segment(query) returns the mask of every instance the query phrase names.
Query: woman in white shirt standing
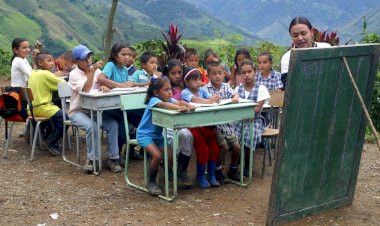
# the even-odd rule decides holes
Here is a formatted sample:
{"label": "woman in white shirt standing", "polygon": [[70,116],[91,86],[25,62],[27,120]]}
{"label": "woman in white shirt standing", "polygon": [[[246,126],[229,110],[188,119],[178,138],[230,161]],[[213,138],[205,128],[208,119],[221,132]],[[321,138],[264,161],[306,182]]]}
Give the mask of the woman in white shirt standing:
{"label": "woman in white shirt standing", "polygon": [[[326,43],[313,42],[314,36],[313,27],[308,19],[304,17],[294,17],[290,23],[289,28],[289,32],[292,39],[292,44],[293,48],[305,48],[318,47],[316,48],[330,47],[330,44]],[[284,89],[285,89],[287,75],[288,71],[290,56],[291,49],[285,53],[282,57],[281,62],[281,79],[283,83]]]}
{"label": "woman in white shirt standing", "polygon": [[27,85],[27,81],[29,76],[32,71],[32,68],[27,59],[28,54],[29,56],[30,50],[30,46],[29,42],[25,39],[21,38],[15,38],[12,42],[12,47],[13,55],[11,61],[12,66],[11,69],[11,86],[14,87],[26,87]]}

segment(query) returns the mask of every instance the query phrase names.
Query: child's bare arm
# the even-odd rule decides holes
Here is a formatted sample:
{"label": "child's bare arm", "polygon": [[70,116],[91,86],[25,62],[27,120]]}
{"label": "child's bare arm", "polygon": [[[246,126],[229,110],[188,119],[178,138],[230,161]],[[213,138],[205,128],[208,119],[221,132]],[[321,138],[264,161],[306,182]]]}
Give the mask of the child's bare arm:
{"label": "child's bare arm", "polygon": [[102,73],[99,77],[98,82],[102,85],[112,89],[113,88],[127,88],[132,86],[132,82],[126,81],[128,82],[121,83],[113,81],[105,76],[106,75]]}
{"label": "child's bare arm", "polygon": [[132,83],[132,87],[142,87],[149,86],[149,82],[141,83],[132,82],[131,85]]}
{"label": "child's bare arm", "polygon": [[178,101],[174,103],[180,106],[186,106],[188,110],[192,111],[195,110],[195,106],[184,101]]}
{"label": "child's bare arm", "polygon": [[255,113],[260,113],[262,110],[265,100],[263,100],[256,103],[258,104],[255,108]]}
{"label": "child's bare arm", "polygon": [[97,61],[91,68],[87,68],[87,71],[84,72],[86,77],[87,77],[87,80],[84,85],[82,89],[82,91],[86,92],[90,92],[91,89],[93,85],[93,82],[95,71],[99,68],[103,67],[103,63],[100,59],[100,61]]}
{"label": "child's bare arm", "polygon": [[220,101],[220,97],[219,95],[215,95],[208,99],[206,99],[195,96],[192,97],[191,102],[196,103],[206,104],[219,103]]}
{"label": "child's bare arm", "polygon": [[185,106],[181,106],[173,103],[167,102],[160,102],[156,104],[156,107],[166,109],[172,110],[187,111],[188,108]]}
{"label": "child's bare arm", "polygon": [[239,94],[237,93],[231,98],[233,104],[234,103],[238,103],[239,101]]}

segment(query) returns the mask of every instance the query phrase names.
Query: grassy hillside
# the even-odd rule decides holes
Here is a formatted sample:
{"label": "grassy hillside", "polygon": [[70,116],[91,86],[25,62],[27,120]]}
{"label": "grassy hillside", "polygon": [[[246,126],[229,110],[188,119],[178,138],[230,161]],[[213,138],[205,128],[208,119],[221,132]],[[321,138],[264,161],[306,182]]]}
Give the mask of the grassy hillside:
{"label": "grassy hillside", "polygon": [[[89,46],[94,52],[103,52],[103,38],[106,27],[111,1],[105,0],[0,0],[0,29],[5,32],[0,33],[0,48],[9,51],[11,41],[16,37],[25,37],[33,44],[37,39],[43,42],[46,50],[56,56],[80,43]],[[128,42],[132,44],[155,38],[162,38],[161,30],[166,29],[170,23],[178,24],[185,38],[208,39],[218,33],[221,37],[237,33],[241,34],[246,42],[253,42],[259,38],[245,31],[200,12],[197,8],[183,1],[171,0],[150,1],[130,0],[119,0],[114,23],[115,29],[114,42]]]}

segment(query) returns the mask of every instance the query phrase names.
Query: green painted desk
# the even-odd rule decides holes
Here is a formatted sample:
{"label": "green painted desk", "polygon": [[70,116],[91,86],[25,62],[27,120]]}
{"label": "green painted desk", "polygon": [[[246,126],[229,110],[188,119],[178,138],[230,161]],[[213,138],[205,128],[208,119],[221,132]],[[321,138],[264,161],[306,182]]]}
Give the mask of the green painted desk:
{"label": "green painted desk", "polygon": [[[190,112],[182,113],[177,111],[158,108],[152,108],[152,120],[153,124],[160,126],[164,128],[165,150],[164,156],[165,174],[165,195],[160,197],[170,201],[174,200],[177,195],[177,166],[176,151],[178,148],[178,131],[182,128],[200,127],[221,124],[236,121],[243,121],[250,124],[251,143],[249,167],[252,169],[253,161],[253,137],[254,133],[253,126],[254,111],[255,103],[239,103],[235,104],[230,104],[217,106],[197,108],[194,112]],[[166,128],[170,128],[173,129],[173,194],[169,195],[168,170],[167,141]],[[242,186],[247,186],[252,180],[252,170],[250,170],[248,182],[244,183],[243,168],[245,164],[240,164],[240,183],[236,183]],[[244,163],[244,140],[242,137],[241,142],[241,163]]]}

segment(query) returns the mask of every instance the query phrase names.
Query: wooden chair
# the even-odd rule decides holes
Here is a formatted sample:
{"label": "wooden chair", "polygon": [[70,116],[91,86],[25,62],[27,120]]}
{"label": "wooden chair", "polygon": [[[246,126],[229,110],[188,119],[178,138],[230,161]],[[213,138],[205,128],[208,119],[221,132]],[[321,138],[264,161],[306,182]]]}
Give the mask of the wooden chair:
{"label": "wooden chair", "polygon": [[[272,157],[271,152],[272,142],[276,142],[276,138],[278,137],[279,133],[278,125],[278,121],[280,110],[283,106],[284,100],[284,91],[269,91],[271,98],[269,102],[270,107],[267,112],[270,113],[270,117],[272,124],[271,123],[272,128],[265,128],[262,137],[264,148],[263,157],[262,170],[261,177],[262,179],[265,173],[265,164],[266,154],[268,154],[269,160],[269,164],[271,167],[272,163]],[[276,148],[275,146],[274,151]]]}
{"label": "wooden chair", "polygon": [[[59,83],[58,86],[58,94],[61,100],[61,104],[63,113],[64,126],[63,130],[62,155],[64,161],[73,165],[80,167],[82,167],[80,163],[80,159],[79,138],[79,131],[78,127],[74,126],[71,121],[71,120],[66,118],[67,108],[67,102],[71,96],[71,89],[67,83]],[[66,140],[67,138],[67,143],[70,149],[71,146],[70,143],[69,133],[68,135],[67,128],[71,126],[76,138],[76,162],[74,162],[68,159],[65,154],[66,152]]]}

